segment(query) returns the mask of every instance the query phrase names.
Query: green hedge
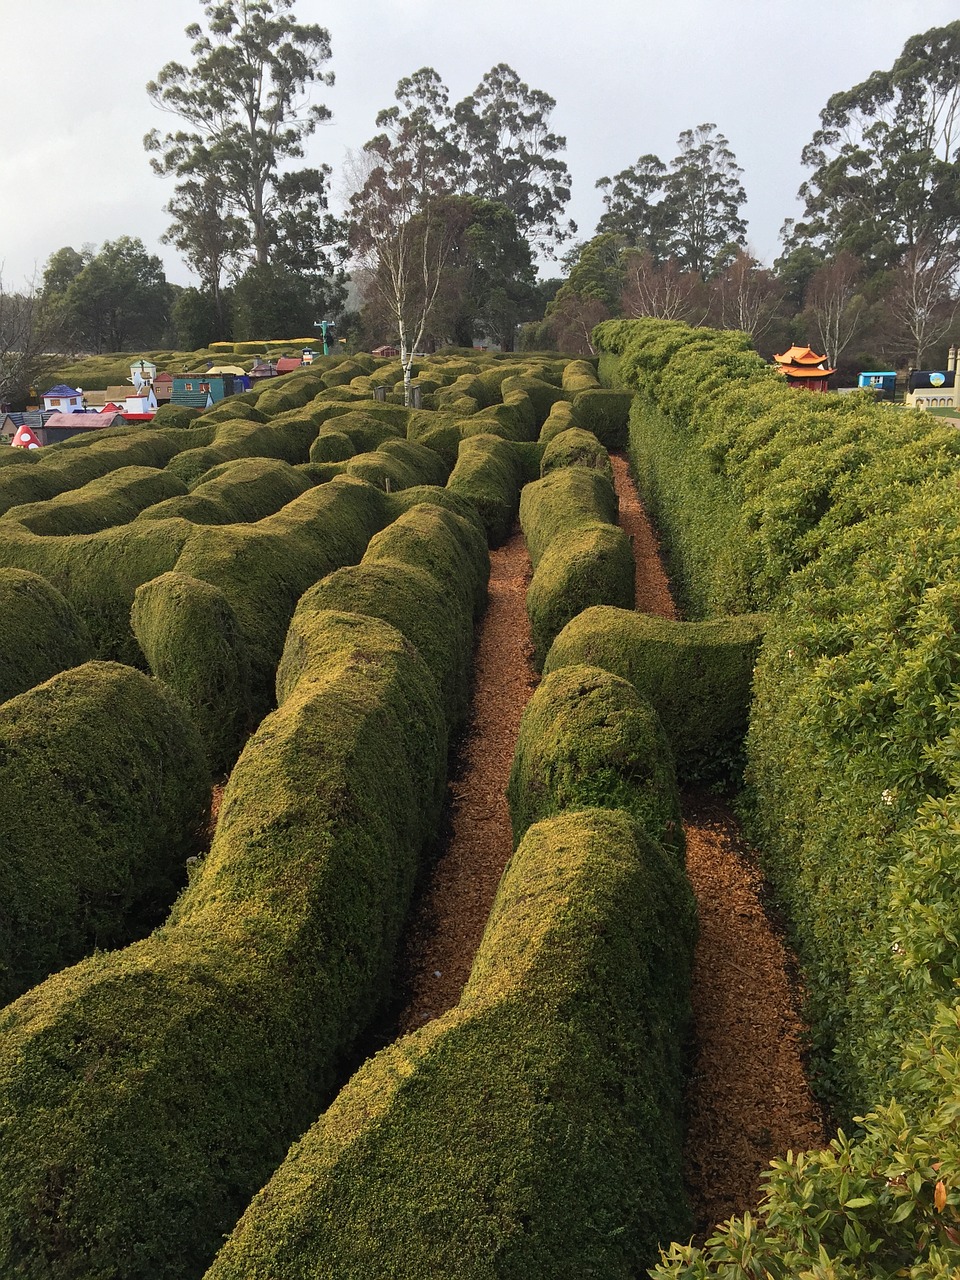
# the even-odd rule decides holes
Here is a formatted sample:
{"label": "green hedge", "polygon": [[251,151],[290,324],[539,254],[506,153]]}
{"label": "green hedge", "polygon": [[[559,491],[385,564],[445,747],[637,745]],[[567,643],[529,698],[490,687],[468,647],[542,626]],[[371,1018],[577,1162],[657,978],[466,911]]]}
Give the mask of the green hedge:
{"label": "green hedge", "polygon": [[332,454],[324,441],[330,432],[339,437],[346,437],[352,445],[352,454],[374,451],[387,439],[400,438],[406,433],[404,427],[366,411],[354,410],[326,421],[309,450],[309,461],[330,461],[343,460],[338,455],[343,448],[338,442]]}
{"label": "green hedge", "polygon": [[561,812],[594,807],[623,810],[631,814],[646,835],[675,852],[682,867],[685,846],[674,766],[669,743],[657,714],[629,682],[597,667],[574,664],[554,670],[537,687],[523,713],[507,794],[516,844],[521,840],[530,825]]}
{"label": "green hedge", "polygon": [[127,523],[149,506],[186,494],[186,488],[182,481],[169,472],[148,467],[124,466],[75,489],[68,490],[43,501],[10,508],[1,519],[5,522],[15,521],[35,534],[47,536],[90,533]]}
{"label": "green hedge", "polygon": [[564,393],[571,397],[581,391],[598,388],[600,384],[594,364],[587,360],[580,359],[570,361],[563,369],[561,386]]}
{"label": "green hedge", "polygon": [[131,627],[153,675],[175,690],[202,740],[210,770],[216,777],[226,772],[235,761],[251,725],[250,662],[236,616],[222,591],[213,585],[177,572],[166,573],[137,588],[131,612]]}
{"label": "green hedge", "polygon": [[572,428],[550,435],[541,455],[540,478],[554,470],[573,465],[585,466],[600,471],[612,482],[612,470],[608,451],[592,433],[578,428]]}
{"label": "green hedge", "polygon": [[153,426],[169,426],[177,428],[187,427],[200,416],[201,410],[187,406],[177,405],[171,402],[160,406],[155,415],[153,421]]}
{"label": "green hedge", "polygon": [[575,419],[572,405],[567,400],[558,400],[554,405],[548,417],[542,426],[539,437],[540,442],[545,445],[555,436],[578,425]]}
{"label": "green hedge", "polygon": [[88,629],[62,594],[43,577],[22,569],[3,567],[0,571],[0,631],[4,638],[0,651],[0,703],[33,687],[61,671],[87,661],[94,657],[93,644]]}
{"label": "green hedge", "polygon": [[628,609],[633,607],[635,596],[635,563],[628,535],[616,525],[597,522],[577,525],[558,533],[539,559],[525,598],[534,648],[534,665],[540,670],[553,642],[566,625],[589,607],[602,604]]}
{"label": "green hedge", "polygon": [[[476,600],[484,592],[489,561],[485,542],[473,524],[435,505],[418,504],[373,538],[361,563],[332,572],[305,593],[298,605],[297,614],[331,610],[351,611],[380,619],[398,628],[415,647],[437,681],[448,724],[456,730],[464,724],[469,707],[470,678]],[[286,660],[291,656],[293,640],[289,639]]]}
{"label": "green hedge", "polygon": [[204,472],[188,494],[162,502],[140,513],[138,520],[158,520],[180,517],[196,524],[224,524],[236,522],[255,522],[273,514],[313,486],[309,477],[302,471],[279,459],[250,457],[219,464]]}
{"label": "green hedge", "polygon": [[219,527],[195,526],[175,565],[176,570],[219,587],[234,612],[250,659],[252,713],[256,721],[271,707],[274,677],[287,628],[299,597],[327,572],[360,559],[370,539],[388,519],[381,491],[353,477],[342,476],[309,491],[285,505],[279,512],[254,524],[233,524]]}
{"label": "green hedge", "polygon": [[448,488],[471,500],[483,522],[490,546],[499,546],[509,537],[516,519],[523,476],[520,458],[510,442],[484,433],[464,439],[460,447],[456,464],[448,481]]}
{"label": "green hedge", "polygon": [[544,664],[545,674],[571,663],[587,663],[604,668],[629,681],[656,710],[670,739],[681,781],[710,780],[726,776],[739,764],[749,709],[753,671],[763,637],[766,618],[758,614],[692,622],[677,622],[608,605],[588,608],[570,622],[556,638]]}
{"label": "green hedge", "polygon": [[423,484],[443,485],[446,481],[450,470],[436,452],[422,444],[402,439],[385,439],[376,451],[354,455],[344,464],[344,472],[362,479],[387,492]]}
{"label": "green hedge", "polygon": [[127,666],[87,661],[0,705],[0,827],[4,832],[0,869],[0,1004],[5,1004],[47,976],[98,948],[116,947],[144,934],[164,916],[183,881],[185,860],[199,850],[209,809],[210,781],[197,735],[165,687]]}
{"label": "green hedge", "polygon": [[188,449],[176,455],[166,466],[189,486],[199,481],[208,470],[224,462],[251,456],[279,458],[291,464],[307,462],[310,448],[316,436],[316,427],[310,418],[301,414],[284,421],[262,423],[231,420],[216,424],[213,442],[204,447]]}
{"label": "green hedge", "polygon": [[551,472],[547,477],[524,486],[520,504],[520,518],[534,568],[557,535],[566,535],[574,529],[589,524],[603,523],[616,524],[618,504],[611,481],[599,472],[578,465]]}
{"label": "green hedge", "polygon": [[579,391],[573,395],[573,408],[577,425],[593,433],[609,450],[623,450],[627,443],[627,422],[633,396],[632,392],[598,388]]}
{"label": "green hedge", "polygon": [[937,999],[954,999],[960,899],[951,871],[960,789],[954,740],[960,655],[955,604],[960,553],[956,492],[960,465],[960,434],[927,414],[878,405],[859,395],[801,395],[788,388],[740,335],[637,322],[601,325],[597,341],[619,359],[620,376],[634,386],[645,406],[632,427],[643,483],[653,489],[674,566],[701,613],[728,606],[769,609],[773,621],[757,665],[745,803],[752,836],[789,921],[806,979],[817,1083],[842,1116],[873,1107],[895,1089],[912,1106],[899,1067],[933,1022]]}
{"label": "green hedge", "polygon": [[331,1095],[346,1057],[386,997],[394,951],[424,842],[432,837],[444,790],[445,732],[435,681],[410,644],[392,626],[355,614],[322,613],[295,619],[290,634],[299,658],[285,663],[280,706],[252,736],[230,778],[212,847],[162,930],[120,952],[96,956],[56,976],[0,1014],[0,1270],[30,1280],[55,1274],[63,1280],[185,1280],[202,1275],[227,1229]]}
{"label": "green hedge", "polygon": [[364,1066],[292,1152],[248,1210],[208,1273],[209,1280],[290,1280],[335,1275],[346,1280],[411,1277],[510,1278],[578,1276],[635,1277],[656,1258],[658,1241],[687,1235],[691,1226],[681,1189],[682,1047],[689,1027],[688,988],[694,928],[693,898],[677,863],[621,813],[595,809],[562,815],[531,827],[506,872],[460,1006],[381,1052]]}

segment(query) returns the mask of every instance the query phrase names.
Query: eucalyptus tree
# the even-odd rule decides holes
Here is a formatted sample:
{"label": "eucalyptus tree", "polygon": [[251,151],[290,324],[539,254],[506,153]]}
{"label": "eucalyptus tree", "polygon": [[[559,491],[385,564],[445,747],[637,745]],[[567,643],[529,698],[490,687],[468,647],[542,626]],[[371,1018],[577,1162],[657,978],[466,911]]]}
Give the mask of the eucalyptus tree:
{"label": "eucalyptus tree", "polygon": [[[219,185],[223,218],[236,217],[242,222],[246,250],[258,265],[268,263],[279,239],[279,184],[283,165],[304,157],[304,141],[331,113],[325,105],[309,102],[309,91],[314,84],[332,85],[333,74],[323,69],[331,55],[329,32],[317,24],[301,24],[293,14],[294,0],[208,0],[202,5],[207,29],[196,22],[186,29],[193,59],[189,66],[174,61],[165,65],[146,89],[155,106],[179,118],[187,127],[163,134],[154,128],[143,140],[155,172],[207,190],[211,181]],[[170,236],[189,236],[194,215],[191,192],[182,185],[170,208],[176,220]],[[296,187],[299,179],[316,198],[318,170],[284,171],[287,189]]]}
{"label": "eucalyptus tree", "polygon": [[460,166],[457,190],[504,204],[514,215],[520,232],[543,251],[549,253],[577,230],[575,224],[562,216],[571,196],[569,171],[560,154],[566,147],[566,139],[550,130],[550,118],[556,102],[547,92],[529,87],[513,68],[502,62],[489,70],[474,91],[452,108]]}
{"label": "eucalyptus tree", "polygon": [[802,152],[802,163],[812,171],[798,193],[806,204],[803,219],[785,228],[787,249],[808,242],[832,257],[845,249],[863,260],[869,272],[895,267],[909,252],[922,246],[921,258],[948,248],[960,232],[960,20],[909,38],[890,69],[876,71],[859,84],[831,96],[820,115],[820,126]]}
{"label": "eucalyptus tree", "polygon": [[604,192],[603,199],[605,210],[597,225],[597,233],[611,233],[625,237],[631,246],[649,252],[655,260],[662,258],[666,228],[664,199],[667,168],[654,153],[641,156],[634,165],[623,170],[612,177],[601,177],[595,185]]}
{"label": "eucalyptus tree", "polygon": [[704,279],[721,271],[736,257],[737,248],[746,242],[746,224],[739,212],[747,196],[740,180],[741,170],[727,140],[711,122],[681,133],[678,139],[679,152],[671,162],[664,184],[664,210],[666,222],[665,246],[666,256],[675,258],[683,269],[698,272]]}

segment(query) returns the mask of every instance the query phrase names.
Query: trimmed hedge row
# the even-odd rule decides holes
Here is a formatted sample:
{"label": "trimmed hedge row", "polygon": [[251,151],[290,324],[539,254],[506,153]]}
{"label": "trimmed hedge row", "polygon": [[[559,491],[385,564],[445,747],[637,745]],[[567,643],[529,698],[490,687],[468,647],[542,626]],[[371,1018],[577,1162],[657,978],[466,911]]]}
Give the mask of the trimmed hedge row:
{"label": "trimmed hedge row", "polygon": [[676,854],[682,867],[685,846],[672,752],[659,716],[629,681],[596,666],[575,663],[556,668],[541,681],[524,710],[507,793],[516,844],[531,824],[564,811],[596,807],[626,810],[648,836]]}
{"label": "trimmed hedge row", "polygon": [[9,508],[2,518],[3,522],[14,521],[33,533],[43,536],[55,536],[90,533],[127,523],[146,508],[186,494],[186,487],[177,477],[166,471],[140,466],[123,466],[82,486],[62,492],[45,500]]}
{"label": "trimmed hedge row", "polygon": [[137,519],[153,521],[179,517],[196,524],[219,524],[255,522],[274,514],[291,501],[313,487],[308,475],[279,458],[246,457],[217,465],[201,475],[188,494],[159,502],[140,513]]}
{"label": "trimmed hedge row", "polygon": [[0,572],[0,633],[4,638],[0,651],[0,703],[33,687],[61,671],[94,658],[93,644],[88,629],[62,594],[43,577],[22,569],[4,567]]}
{"label": "trimmed hedge row", "polygon": [[213,441],[204,447],[182,450],[166,466],[189,486],[195,483],[208,471],[219,464],[239,458],[252,456],[279,458],[291,464],[306,462],[317,431],[316,425],[310,417],[301,414],[281,420],[274,420],[264,423],[230,419],[216,425]]}
{"label": "trimmed hedge row", "polygon": [[[960,1154],[954,1131],[959,905],[954,867],[960,788],[956,765],[957,582],[960,569],[960,521],[956,499],[960,437],[928,415],[871,404],[860,396],[806,396],[787,389],[740,336],[640,324],[602,326],[597,340],[618,356],[620,375],[641,391],[632,429],[679,573],[698,562],[707,571],[699,585],[689,571],[687,594],[704,612],[728,597],[731,576],[740,607],[769,607],[772,622],[758,664],[748,751],[752,832],[779,898],[786,905],[807,980],[819,1082],[842,1112],[870,1111],[863,1137],[776,1167],[763,1225],[734,1221],[702,1251],[676,1248],[660,1275],[719,1276],[743,1264],[778,1277],[828,1269],[837,1276],[902,1270],[918,1277],[950,1274],[960,1263],[952,1228]],[[670,532],[688,528],[687,544]]]}
{"label": "trimmed hedge row", "polygon": [[284,663],[281,705],[252,736],[229,780],[213,845],[163,929],[123,951],[96,956],[51,978],[0,1014],[0,1269],[29,1278],[136,1280],[198,1277],[247,1202],[329,1097],[346,1056],[384,997],[395,945],[423,844],[432,837],[443,793],[446,733],[434,679],[410,643],[391,626],[359,614],[301,614],[292,629],[297,654]]}
{"label": "trimmed hedge row", "polygon": [[272,704],[274,675],[288,624],[299,596],[313,583],[336,567],[360,560],[371,536],[388,520],[384,495],[371,485],[343,475],[318,488],[310,488],[273,515],[252,524],[196,525],[184,519],[141,520],[98,534],[40,538],[11,525],[11,533],[0,542],[0,563],[25,568],[44,576],[61,591],[90,629],[97,655],[143,664],[143,656],[130,627],[130,613],[136,589],[171,569],[219,587],[236,616],[251,665],[251,712],[256,722]]}
{"label": "trimmed hedge row", "polygon": [[679,622],[602,604],[582,611],[557,636],[544,662],[545,674],[576,662],[603,668],[628,681],[657,711],[673,750],[679,775],[685,781],[711,779],[731,773],[740,757],[749,714],[752,676],[767,622],[765,615],[745,615],[694,622]]}
{"label": "trimmed hedge row", "polygon": [[551,436],[542,453],[540,467],[541,478],[553,470],[573,465],[584,466],[601,472],[612,482],[612,470],[608,451],[592,433],[578,428],[570,428]]}
{"label": "trimmed hedge row", "polygon": [[222,776],[233,765],[245,736],[253,724],[249,653],[235,613],[224,593],[214,585],[172,570],[137,587],[131,612],[131,628],[153,674],[175,690],[199,733],[212,775]]}
{"label": "trimmed hedge row", "polygon": [[[418,503],[372,538],[360,565],[345,567],[326,576],[302,596],[294,618],[327,610],[351,611],[380,619],[397,628],[413,644],[436,679],[448,725],[455,731],[464,725],[468,711],[474,621],[485,599],[489,564],[486,541],[477,526],[457,514],[431,503]],[[289,632],[284,658],[286,664],[297,651],[298,623]],[[282,688],[286,676],[282,666],[277,678]]]}
{"label": "trimmed hedge row", "polygon": [[474,505],[484,525],[490,547],[500,546],[511,533],[517,514],[523,476],[520,456],[510,442],[488,433],[465,438],[460,445],[457,461],[446,485],[450,490],[468,499]]}
{"label": "trimmed hedge row", "polygon": [[689,976],[694,928],[693,902],[679,866],[623,812],[594,809],[561,815],[531,827],[506,870],[472,973],[458,1007],[380,1053],[362,1068],[257,1195],[207,1275],[207,1280],[306,1280],[310,1278],[491,1277],[634,1276],[655,1258],[659,1239],[688,1234],[690,1222],[680,1189],[682,1077],[680,1047],[687,1032]]}
{"label": "trimmed hedge row", "polygon": [[131,668],[112,663],[86,662],[0,704],[0,829],[4,830],[0,864],[0,1004],[6,1004],[52,972],[99,948],[117,947],[145,933],[163,918],[183,880],[185,860],[198,851],[209,811],[210,782],[197,734],[166,687]]}
{"label": "trimmed hedge row", "polygon": [[535,572],[526,596],[534,649],[534,663],[539,669],[554,638],[570,620],[592,604],[609,603],[627,608],[633,605],[635,568],[629,538],[616,523],[618,502],[610,479],[599,471],[576,465],[550,471],[543,479],[526,485],[521,495],[520,519]]}

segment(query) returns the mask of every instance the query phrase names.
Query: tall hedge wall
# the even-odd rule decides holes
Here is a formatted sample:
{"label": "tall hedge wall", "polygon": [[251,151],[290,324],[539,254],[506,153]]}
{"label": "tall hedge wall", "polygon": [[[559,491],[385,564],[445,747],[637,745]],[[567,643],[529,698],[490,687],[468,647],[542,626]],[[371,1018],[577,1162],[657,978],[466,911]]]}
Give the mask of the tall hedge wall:
{"label": "tall hedge wall", "polygon": [[[938,1170],[958,1167],[954,1141],[924,1136],[931,1119],[929,1074],[900,1071],[901,1063],[930,1053],[926,1033],[936,1020],[938,1044],[957,1017],[955,989],[960,902],[953,866],[960,801],[954,744],[960,650],[955,607],[960,551],[957,487],[960,434],[925,414],[877,405],[860,396],[815,396],[793,392],[753,353],[745,336],[637,322],[601,325],[597,341],[618,359],[619,377],[639,392],[631,423],[632,448],[689,600],[702,613],[734,606],[769,610],[772,621],[758,664],[748,747],[751,827],[779,899],[785,904],[809,988],[818,1081],[842,1114],[877,1107],[894,1091],[907,1111],[898,1137],[889,1110],[882,1125],[894,1164],[908,1147],[911,1204],[889,1206],[917,1223],[924,1195],[933,1200]],[[823,1174],[824,1227],[848,1242],[827,1257],[851,1257],[849,1239],[870,1253],[878,1226],[871,1207],[900,1196],[866,1147],[852,1144],[862,1192],[851,1199],[851,1176]],[[776,1178],[779,1223],[798,1223],[821,1174],[794,1169]],[[942,1274],[929,1260],[945,1247],[953,1267],[959,1260],[948,1236],[917,1232],[899,1265],[920,1267],[910,1274]],[[757,1266],[813,1266],[817,1246],[807,1238],[791,1263],[774,1242]],[[726,1274],[719,1246],[685,1275]],[[948,1174],[944,1181],[948,1205],[957,1197]]]}
{"label": "tall hedge wall", "polygon": [[213,845],[164,928],[123,951],[99,955],[49,979],[0,1015],[0,1272],[32,1278],[138,1280],[200,1276],[247,1202],[328,1098],[345,1055],[384,998],[393,952],[423,842],[432,835],[443,789],[445,734],[435,681],[405,637],[387,624],[355,614],[322,613],[301,622],[311,637],[299,646],[299,674],[288,664],[285,698],[250,740],[229,780]]}

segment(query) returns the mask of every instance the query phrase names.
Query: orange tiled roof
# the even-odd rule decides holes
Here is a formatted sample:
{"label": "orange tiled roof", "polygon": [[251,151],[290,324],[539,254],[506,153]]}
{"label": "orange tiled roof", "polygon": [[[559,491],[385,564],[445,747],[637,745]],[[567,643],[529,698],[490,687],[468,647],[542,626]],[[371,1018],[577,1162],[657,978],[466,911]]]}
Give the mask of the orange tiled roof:
{"label": "orange tiled roof", "polygon": [[826,360],[826,356],[817,354],[809,347],[792,346],[787,352],[779,355],[774,354],[774,358],[780,365],[800,365],[807,366],[823,364]]}

